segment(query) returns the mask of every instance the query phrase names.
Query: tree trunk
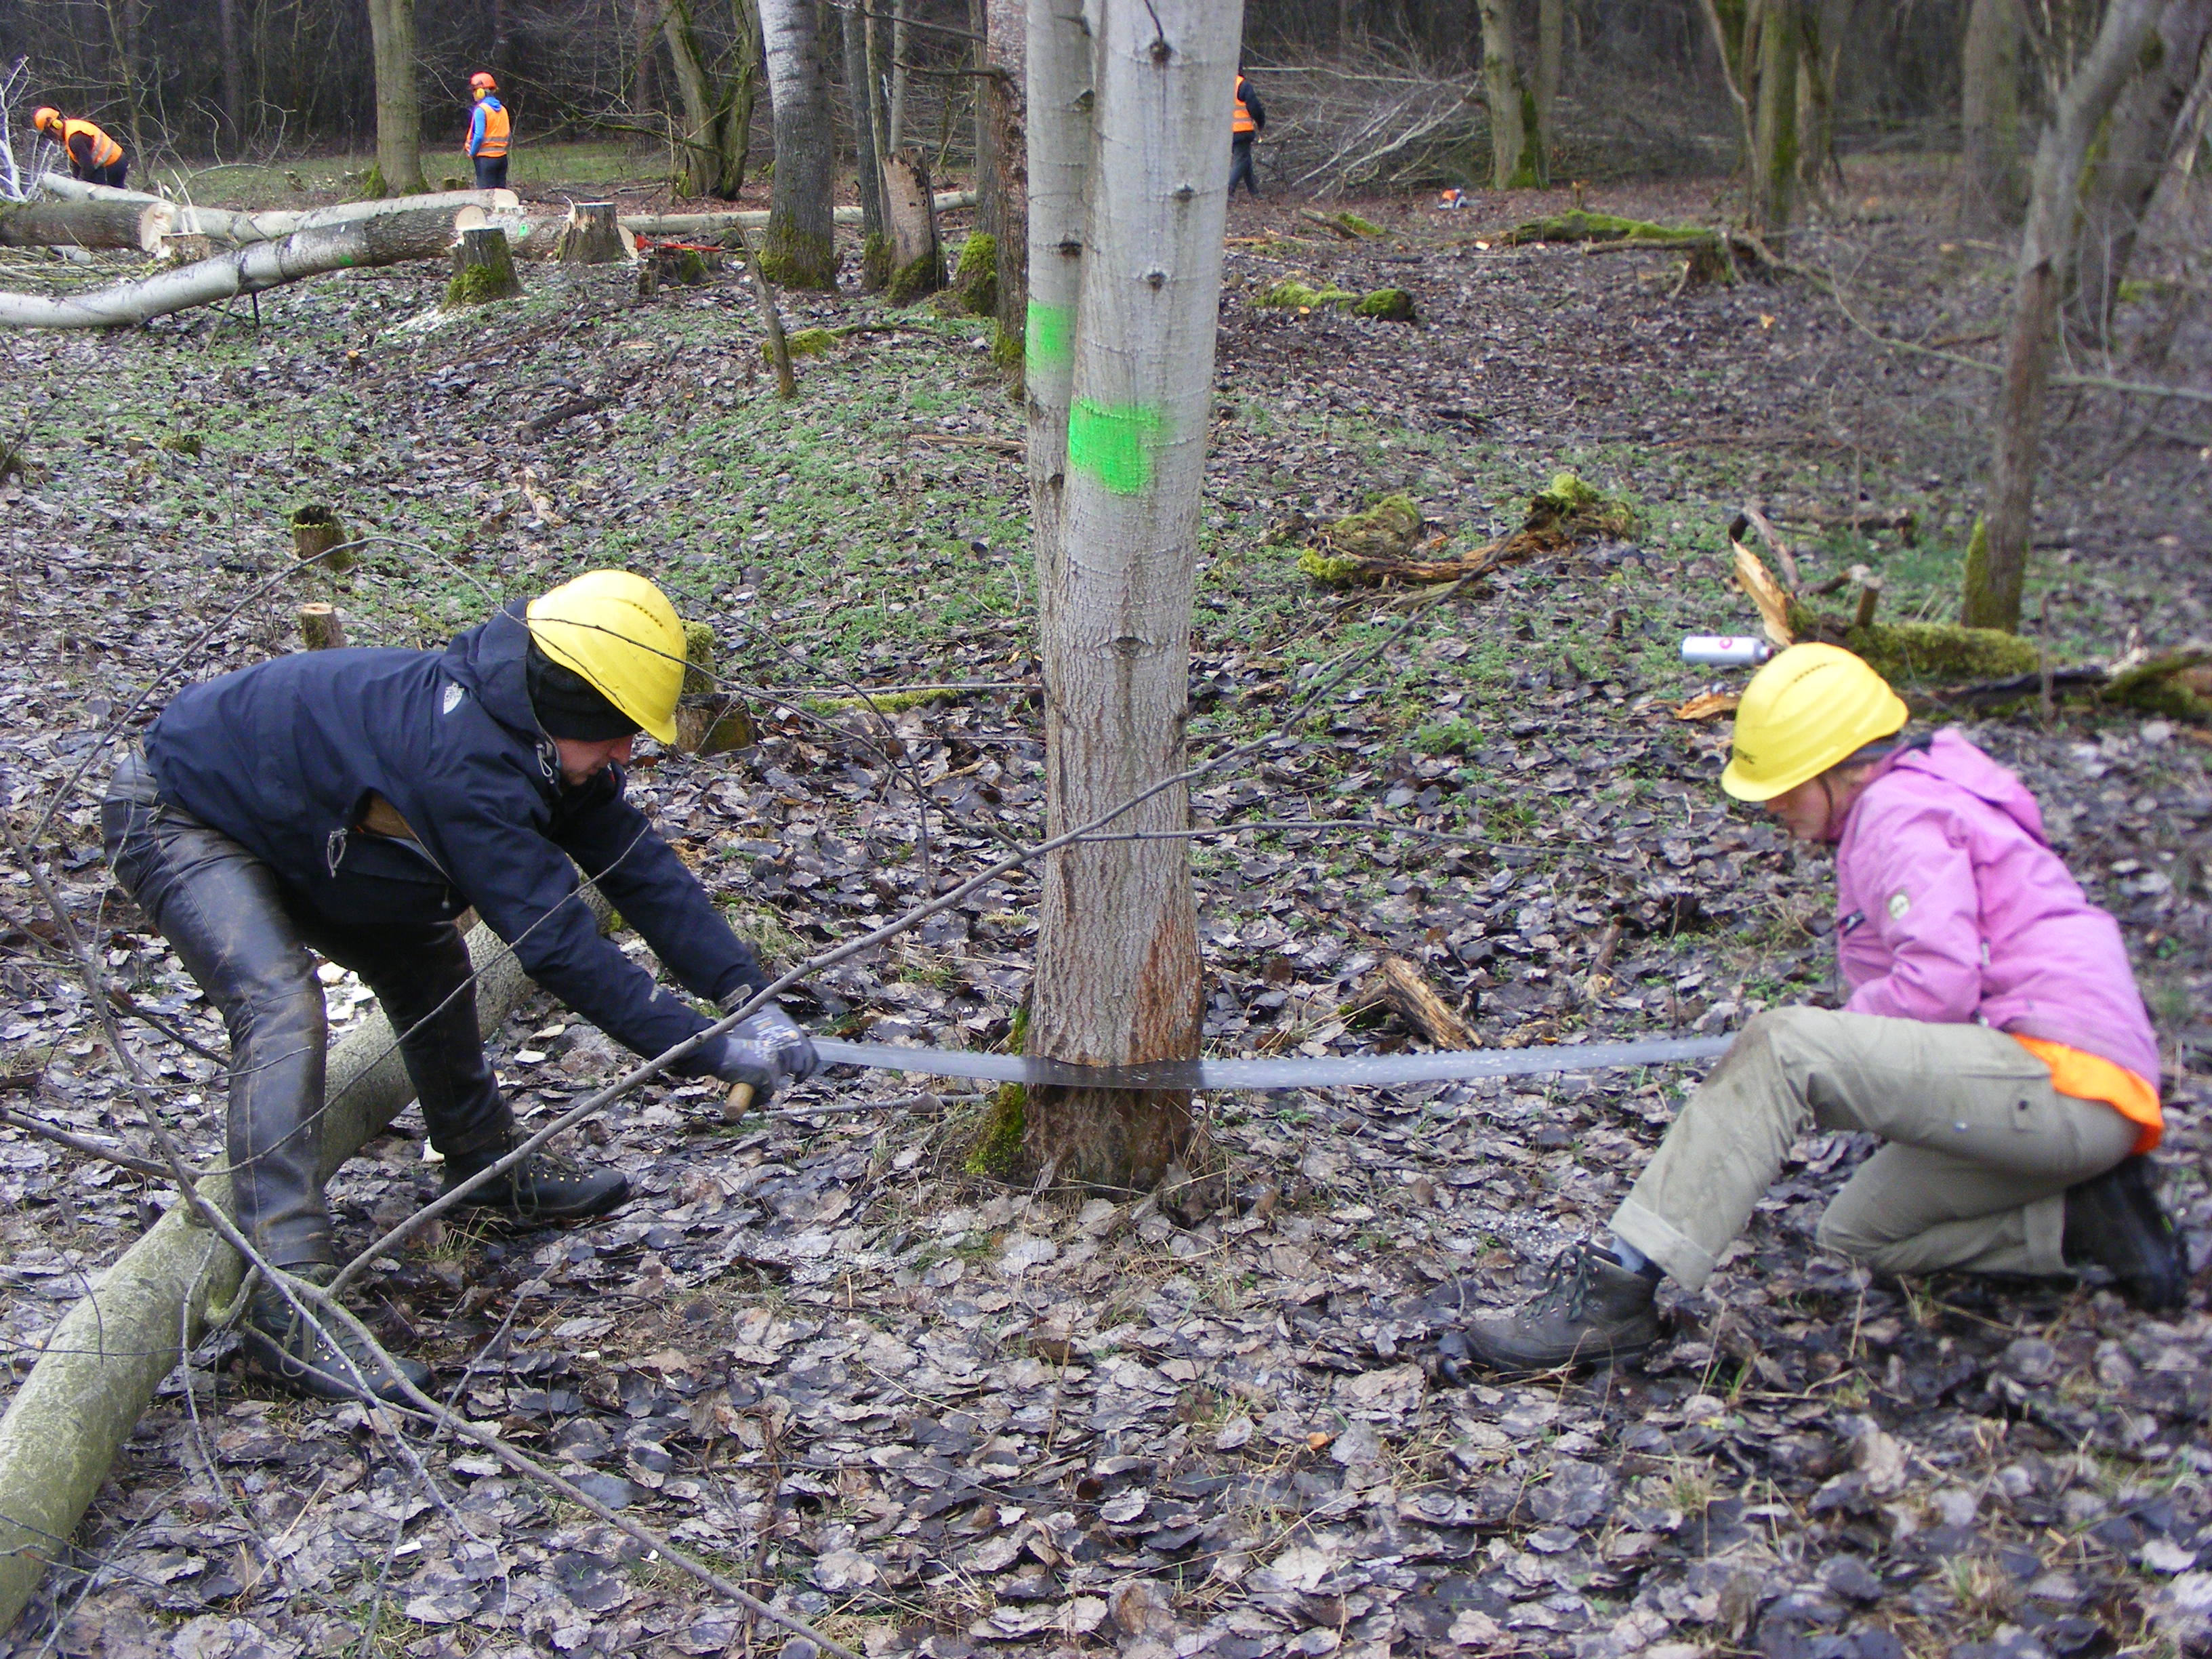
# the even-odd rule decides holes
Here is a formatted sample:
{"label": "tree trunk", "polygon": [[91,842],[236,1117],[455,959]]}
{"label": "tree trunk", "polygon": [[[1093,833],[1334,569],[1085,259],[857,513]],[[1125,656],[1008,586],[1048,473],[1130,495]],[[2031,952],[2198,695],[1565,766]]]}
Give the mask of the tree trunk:
{"label": "tree trunk", "polygon": [[[1157,789],[1115,822],[1120,830],[1182,830],[1189,820],[1184,788],[1161,787],[1183,767],[1190,627],[1226,209],[1223,131],[1232,96],[1242,22],[1239,0],[1151,0],[1145,7],[1109,6],[1098,51],[1096,164],[1087,180],[1083,278],[1077,306],[1061,537],[1038,568],[1048,757],[1047,835],[1058,834]],[[1100,1065],[1195,1055],[1204,994],[1186,842],[1086,843],[1056,853],[1043,872],[1026,1049],[1045,1057]],[[1037,1087],[1024,1100],[1020,1164],[1039,1174],[1117,1192],[1155,1186],[1188,1155],[1193,1133],[1188,1093]]]}
{"label": "tree trunk", "polygon": [[1534,106],[1516,66],[1511,0],[1478,0],[1480,22],[1482,70],[1492,152],[1492,187],[1498,190],[1535,186],[1539,175],[1535,149],[1530,131]]}
{"label": "tree trunk", "polygon": [[371,197],[420,193],[428,189],[421,167],[421,114],[416,78],[414,0],[368,0],[372,33],[376,116],[376,161],[363,193]]}
{"label": "tree trunk", "polygon": [[2018,222],[2026,200],[2021,164],[2021,48],[2023,33],[2021,0],[1972,0],[1962,50],[1961,146],[1956,223],[1961,234],[1987,237],[1999,236]]}
{"label": "tree trunk", "polygon": [[1018,374],[1026,301],[1027,198],[1023,102],[1023,71],[1027,35],[1026,0],[988,0],[981,56],[987,77],[979,82],[978,228],[991,238],[997,285],[994,358],[1004,372]]}
{"label": "tree trunk", "polygon": [[828,84],[815,0],[761,0],[760,9],[772,107],[775,157],[769,220],[757,258],[769,279],[781,287],[835,290],[836,263],[833,234],[834,145]]}
{"label": "tree trunk", "polygon": [[0,246],[79,246],[88,248],[155,251],[169,228],[169,216],[163,204],[121,200],[88,200],[81,201],[35,201],[21,204],[0,200]]}
{"label": "tree trunk", "polygon": [[2037,149],[2029,210],[2021,240],[2002,378],[1994,412],[1985,559],[1968,559],[1960,619],[1966,625],[2017,631],[2033,526],[2033,497],[2057,306],[2065,289],[2079,217],[2081,189],[2089,153],[2121,93],[2138,67],[2165,9],[2162,0],[2112,0],[2090,52],[2067,83]]}
{"label": "tree trunk", "polygon": [[1539,0],[1536,76],[1534,94],[1536,162],[1540,183],[1547,186],[1553,182],[1556,138],[1555,107],[1562,74],[1565,38],[1565,0]]}
{"label": "tree trunk", "polygon": [[[0,1630],[12,1623],[33,1593],[58,1547],[70,1538],[157,1388],[179,1363],[181,1349],[202,1340],[207,1309],[228,1302],[240,1284],[243,1263],[228,1245],[195,1219],[191,1206],[179,1201],[112,1267],[52,1329],[35,1364],[0,1419]],[[393,1119],[414,1096],[388,1022],[375,1012],[333,1048],[327,1065],[321,1176],[325,1179]],[[510,951],[481,925],[469,935],[480,1030],[495,1031],[531,987]],[[200,1191],[228,1210],[228,1176],[218,1173],[200,1182]]]}
{"label": "tree trunk", "polygon": [[135,323],[335,270],[389,264],[438,257],[446,252],[454,234],[452,213],[428,210],[362,219],[300,232],[279,242],[258,244],[160,274],[61,299],[0,292],[0,326],[77,328]]}
{"label": "tree trunk", "polygon": [[559,262],[592,264],[628,261],[632,253],[617,227],[615,203],[572,203],[567,222],[562,226],[553,246],[552,257]]}
{"label": "tree trunk", "polygon": [[890,270],[886,293],[893,303],[904,305],[945,287],[944,264],[926,160],[912,149],[886,158],[883,175],[890,246]]}
{"label": "tree trunk", "polygon": [[444,302],[449,308],[476,305],[520,296],[523,289],[513,260],[511,245],[503,231],[494,228],[477,228],[463,231],[459,242],[452,249],[452,272]]}
{"label": "tree trunk", "polygon": [[1075,321],[1083,268],[1085,187],[1091,150],[1091,110],[1095,100],[1095,63],[1082,0],[1029,0],[1026,21],[1027,68],[1028,301],[1024,314],[1024,381],[1034,565],[1041,573],[1060,557],[1064,507],[1066,450]]}
{"label": "tree trunk", "polygon": [[2167,0],[2149,54],[2151,60],[2123,92],[2094,150],[2081,191],[2081,217],[2075,236],[2072,281],[2063,306],[2069,327],[2082,337],[2108,343],[2114,306],[2130,265],[2142,222],[2161,181],[2194,130],[2179,131],[2192,93],[2207,70],[2208,39],[2212,39],[2212,5],[2197,0]]}
{"label": "tree trunk", "polygon": [[242,141],[245,134],[244,60],[240,46],[237,13],[238,0],[218,0],[218,20],[222,62],[221,87],[222,111],[232,142]]}
{"label": "tree trunk", "polygon": [[1747,22],[1743,57],[1753,80],[1746,93],[1753,111],[1754,148],[1751,160],[1751,226],[1777,253],[1784,250],[1793,208],[1798,155],[1797,80],[1801,53],[1799,0],[1755,0]]}
{"label": "tree trunk", "polygon": [[693,0],[665,0],[663,24],[683,112],[680,141],[683,161],[681,186],[687,196],[734,199],[741,189],[748,156],[750,119],[757,88],[753,15],[744,0],[735,0],[731,11],[738,38],[731,52],[736,71],[726,80],[714,71],[705,38],[694,22]]}
{"label": "tree trunk", "polygon": [[855,173],[862,219],[862,283],[866,291],[879,291],[888,281],[890,265],[883,195],[883,152],[878,143],[869,84],[866,21],[860,3],[847,6],[842,12],[843,64],[855,137]]}
{"label": "tree trunk", "polygon": [[631,16],[634,66],[628,102],[633,114],[642,118],[658,109],[659,99],[658,79],[658,45],[662,25],[662,0],[633,0]]}
{"label": "tree trunk", "polygon": [[[904,145],[906,135],[909,75],[904,65],[911,61],[910,30],[908,21],[912,0],[893,0],[889,48],[890,66],[889,102],[885,127],[885,152],[895,152]],[[877,96],[881,97],[881,76],[877,76],[872,89]]]}

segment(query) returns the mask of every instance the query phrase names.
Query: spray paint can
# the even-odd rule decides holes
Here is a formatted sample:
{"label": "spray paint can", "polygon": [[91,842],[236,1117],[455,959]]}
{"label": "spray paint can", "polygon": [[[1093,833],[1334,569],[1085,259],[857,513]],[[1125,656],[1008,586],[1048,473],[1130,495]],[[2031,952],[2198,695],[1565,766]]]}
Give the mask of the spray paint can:
{"label": "spray paint can", "polygon": [[1714,666],[1753,666],[1769,660],[1774,653],[1774,647],[1764,639],[1748,636],[1716,636],[1695,635],[1684,638],[1681,646],[1681,657],[1686,664]]}

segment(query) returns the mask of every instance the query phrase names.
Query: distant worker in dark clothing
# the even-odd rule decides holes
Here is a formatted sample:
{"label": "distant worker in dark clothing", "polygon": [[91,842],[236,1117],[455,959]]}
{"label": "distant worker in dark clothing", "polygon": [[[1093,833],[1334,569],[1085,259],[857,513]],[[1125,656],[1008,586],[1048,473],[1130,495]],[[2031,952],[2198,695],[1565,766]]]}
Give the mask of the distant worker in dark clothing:
{"label": "distant worker in dark clothing", "polygon": [[507,160],[510,144],[510,118],[497,94],[495,79],[489,72],[478,71],[471,76],[473,105],[465,149],[473,163],[477,189],[505,189],[507,182]]}
{"label": "distant worker in dark clothing", "polygon": [[1254,198],[1258,196],[1253,156],[1254,140],[1264,131],[1267,122],[1267,112],[1240,68],[1236,80],[1232,121],[1232,166],[1229,188],[1231,197],[1241,179]]}
{"label": "distant worker in dark clothing", "polygon": [[72,174],[78,180],[120,189],[124,186],[128,163],[122,145],[91,121],[64,117],[52,106],[42,106],[33,112],[33,130],[53,138],[66,152]]}

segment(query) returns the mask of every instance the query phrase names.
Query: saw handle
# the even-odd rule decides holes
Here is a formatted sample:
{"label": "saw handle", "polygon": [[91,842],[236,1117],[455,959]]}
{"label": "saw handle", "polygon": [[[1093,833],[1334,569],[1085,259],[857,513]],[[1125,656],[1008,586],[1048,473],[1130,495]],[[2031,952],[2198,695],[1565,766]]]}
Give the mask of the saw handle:
{"label": "saw handle", "polygon": [[732,1084],[722,1108],[722,1115],[726,1121],[737,1121],[750,1111],[755,1093],[753,1086],[743,1082]]}

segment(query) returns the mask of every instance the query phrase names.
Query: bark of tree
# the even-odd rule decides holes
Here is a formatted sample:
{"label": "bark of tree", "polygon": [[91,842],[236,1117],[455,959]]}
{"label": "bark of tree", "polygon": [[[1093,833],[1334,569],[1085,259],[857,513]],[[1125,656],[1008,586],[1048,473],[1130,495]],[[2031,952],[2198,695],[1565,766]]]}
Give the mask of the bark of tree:
{"label": "bark of tree", "polygon": [[854,133],[856,183],[861,207],[863,287],[869,291],[879,290],[888,280],[890,265],[883,195],[882,149],[878,141],[870,87],[866,21],[860,3],[848,4],[842,10],[843,65]]}
{"label": "bark of tree", "polygon": [[827,76],[815,0],[761,0],[760,9],[774,125],[775,158],[769,221],[756,257],[770,280],[782,287],[828,290],[835,289],[836,260],[833,234],[834,143]]}
{"label": "bark of tree", "polygon": [[2041,430],[2059,301],[2066,289],[2079,219],[2081,186],[2091,149],[2130,77],[2136,72],[2166,8],[2163,0],[2112,0],[2090,51],[2065,86],[2038,146],[2027,218],[2022,232],[2003,372],[1992,420],[1992,453],[1984,555],[1967,559],[1960,620],[1966,625],[2017,631],[2033,525],[2033,495],[2040,454]]}
{"label": "bark of tree", "polygon": [[0,293],[0,327],[85,328],[136,323],[337,270],[390,264],[443,255],[453,238],[453,215],[432,210],[370,218],[301,232],[279,242],[258,244],[164,272],[66,298]]}
{"label": "bark of tree", "polygon": [[1993,238],[2018,222],[2026,199],[2021,163],[2021,51],[2024,23],[2021,0],[1972,0],[1962,49],[1961,142],[1956,222],[1961,234]]}
{"label": "bark of tree", "polygon": [[1083,270],[1085,186],[1091,153],[1091,110],[1095,101],[1095,61],[1082,0],[1029,0],[1026,21],[1027,66],[1028,300],[1024,313],[1024,382],[1034,564],[1040,573],[1060,559],[1064,509],[1066,452],[1075,320]]}
{"label": "bark of tree", "polygon": [[886,125],[885,150],[893,152],[903,146],[906,135],[909,76],[905,65],[910,61],[910,28],[908,20],[912,0],[893,0],[889,53],[890,63],[889,103]]}
{"label": "bark of tree", "polygon": [[124,200],[36,201],[20,204],[0,201],[0,246],[74,246],[88,248],[155,251],[169,228],[169,216],[161,204]]}
{"label": "bark of tree", "polygon": [[735,199],[741,188],[748,160],[751,118],[758,84],[757,15],[749,0],[732,0],[732,15],[735,38],[726,74],[709,52],[708,39],[695,21],[695,0],[665,0],[663,24],[684,114],[681,131],[682,187],[688,196]]}
{"label": "bark of tree", "polygon": [[2068,326],[2081,337],[2107,341],[2119,289],[2129,270],[2141,226],[2161,181],[2192,133],[2179,131],[2182,116],[2207,70],[2209,40],[2212,40],[2212,6],[2201,0],[2169,0],[2152,39],[2148,62],[2122,93],[2094,148],[2081,191],[2081,214],[2075,232],[2071,283],[2063,307]]}
{"label": "bark of tree", "polygon": [[368,0],[371,27],[376,112],[376,160],[364,195],[375,196],[418,194],[427,189],[421,166],[421,112],[416,78],[415,0]]}
{"label": "bark of tree", "polygon": [[1563,70],[1565,15],[1565,0],[1539,0],[1536,69],[1534,92],[1536,162],[1540,184],[1550,185],[1555,161],[1556,102]]}
{"label": "bark of tree", "polygon": [[[230,1301],[243,1277],[240,1258],[179,1201],[99,1279],[96,1288],[63,1317],[0,1422],[0,1629],[10,1625],[34,1591],[57,1548],[70,1538],[159,1385],[180,1358],[180,1344],[195,1345],[205,1333],[207,1310]],[[376,1012],[332,1050],[327,1066],[323,1179],[383,1129],[414,1097],[388,1024]],[[480,1030],[495,1030],[531,987],[510,951],[481,925],[470,934]],[[216,1174],[200,1182],[200,1191],[228,1209],[228,1176]]]}
{"label": "bark of tree", "polygon": [[1003,371],[1018,374],[1027,295],[1027,202],[1023,74],[1027,35],[1026,0],[988,0],[981,54],[988,77],[979,83],[978,228],[992,237],[997,283],[997,325],[993,355]]}
{"label": "bark of tree", "polygon": [[945,287],[944,261],[925,158],[912,149],[887,157],[883,173],[890,246],[890,268],[887,293],[894,303],[904,305]]}
{"label": "bark of tree", "polygon": [[471,228],[462,233],[459,241],[452,248],[452,272],[444,302],[451,308],[518,297],[523,289],[514,264],[511,245],[503,231],[493,228]]}
{"label": "bark of tree", "polygon": [[218,22],[222,62],[221,96],[222,114],[231,138],[235,142],[245,137],[244,58],[240,45],[237,11],[238,0],[218,0]]}
{"label": "bark of tree", "polygon": [[[1048,750],[1047,834],[1056,834],[1158,786],[1182,769],[1195,556],[1226,213],[1224,135],[1242,29],[1239,0],[1152,0],[1145,7],[1109,6],[1097,52],[1095,161],[1086,182],[1082,280],[1076,307],[1060,538],[1038,567]],[[1204,995],[1186,842],[1088,843],[1057,853],[1043,873],[1027,1050],[1051,1058],[1108,1065],[1195,1054]],[[1026,1097],[1020,1163],[1066,1181],[1121,1191],[1155,1186],[1188,1154],[1193,1133],[1188,1094],[1039,1087]],[[1181,786],[1164,788],[1117,821],[1127,830],[1183,829],[1188,817]]]}
{"label": "bark of tree", "polygon": [[1753,112],[1754,147],[1752,157],[1751,225],[1778,253],[1784,249],[1793,210],[1798,167],[1798,82],[1802,50],[1799,0],[1755,0],[1748,21],[1743,56],[1753,78],[1746,91]]}
{"label": "bark of tree", "polygon": [[1531,132],[1534,103],[1516,66],[1512,0],[1478,0],[1481,34],[1481,63],[1492,154],[1492,188],[1499,189],[1534,187],[1540,177],[1536,141]]}

